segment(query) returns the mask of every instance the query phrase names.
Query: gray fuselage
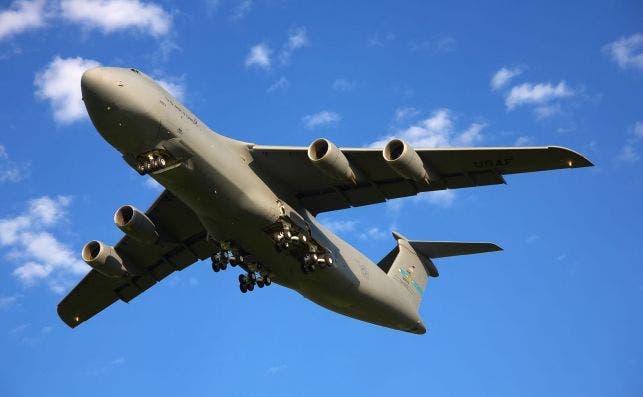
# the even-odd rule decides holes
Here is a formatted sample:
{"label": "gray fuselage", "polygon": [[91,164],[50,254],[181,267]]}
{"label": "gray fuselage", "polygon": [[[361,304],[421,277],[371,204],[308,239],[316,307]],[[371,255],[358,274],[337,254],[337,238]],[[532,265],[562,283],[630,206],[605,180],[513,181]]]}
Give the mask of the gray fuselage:
{"label": "gray fuselage", "polygon": [[[86,71],[82,79],[83,99],[93,123],[104,139],[121,153],[130,166],[135,167],[135,158],[141,154],[160,147],[168,147],[184,155],[183,160],[171,167],[150,173],[152,177],[192,209],[212,238],[220,242],[229,242],[249,253],[268,271],[274,282],[297,291],[309,299],[331,310],[357,319],[400,330],[416,333],[424,333],[425,329],[414,305],[404,291],[405,286],[397,279],[389,276],[364,255],[320,224],[312,214],[298,204],[298,200],[287,191],[280,189],[280,184],[253,168],[252,144],[237,141],[215,133],[171,95],[148,77],[134,69],[99,67]],[[313,238],[332,253],[334,261],[332,268],[303,275],[295,258],[276,249],[274,241],[265,230],[285,215],[304,223]]]}

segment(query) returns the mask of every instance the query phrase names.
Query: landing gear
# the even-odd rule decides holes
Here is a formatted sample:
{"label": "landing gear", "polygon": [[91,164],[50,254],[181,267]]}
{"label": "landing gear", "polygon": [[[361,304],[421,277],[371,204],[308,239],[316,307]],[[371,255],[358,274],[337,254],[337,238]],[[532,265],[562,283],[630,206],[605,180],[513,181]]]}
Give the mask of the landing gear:
{"label": "landing gear", "polygon": [[270,276],[266,274],[257,276],[256,272],[250,272],[246,274],[239,275],[239,287],[241,292],[245,293],[249,291],[253,291],[255,285],[261,288],[271,285],[271,280]]}
{"label": "landing gear", "polygon": [[220,243],[220,250],[211,257],[213,271],[218,272],[227,269],[228,262],[232,267],[241,266],[247,273],[239,275],[239,288],[242,293],[254,290],[255,285],[261,288],[271,285],[272,281],[269,275],[269,271],[262,266],[253,256],[237,248],[232,248],[228,242]]}
{"label": "landing gear", "polygon": [[165,168],[178,162],[169,152],[163,149],[154,149],[154,150],[138,155],[136,159],[135,167],[138,172],[142,175],[154,172]]}
{"label": "landing gear", "polygon": [[304,274],[310,273],[318,269],[328,268],[333,266],[333,259],[329,250],[325,248],[311,237],[309,232],[294,224],[289,218],[284,216],[277,222],[268,228],[267,232],[271,235],[277,251],[285,251],[296,258],[301,263],[301,269]]}
{"label": "landing gear", "polygon": [[218,272],[221,270],[225,270],[227,269],[228,257],[227,253],[224,251],[219,251],[211,257],[212,264],[212,268],[214,272]]}

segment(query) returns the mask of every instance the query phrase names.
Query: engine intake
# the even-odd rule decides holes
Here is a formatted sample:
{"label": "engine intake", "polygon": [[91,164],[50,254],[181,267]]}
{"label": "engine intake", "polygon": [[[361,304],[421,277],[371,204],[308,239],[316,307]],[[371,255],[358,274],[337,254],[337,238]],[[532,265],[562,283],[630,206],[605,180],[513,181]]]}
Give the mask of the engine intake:
{"label": "engine intake", "polygon": [[118,278],[127,274],[127,270],[124,266],[122,260],[113,247],[96,240],[92,240],[85,245],[82,250],[82,258],[87,264],[100,273],[107,277],[114,278]]}
{"label": "engine intake", "polygon": [[153,244],[157,242],[159,238],[159,234],[153,222],[143,212],[132,206],[128,205],[124,205],[117,210],[114,216],[114,221],[117,227],[123,231],[124,233],[138,241],[147,244]]}
{"label": "engine intake", "polygon": [[399,139],[391,139],[385,146],[383,152],[383,156],[387,163],[393,170],[404,178],[413,180],[417,182],[424,182],[428,183],[439,179],[438,174],[428,169],[414,149],[407,143]]}
{"label": "engine intake", "polygon": [[323,138],[319,138],[310,145],[307,153],[311,163],[334,180],[341,182],[349,182],[356,183],[356,176],[348,160],[342,151],[336,147],[333,143],[328,140]]}

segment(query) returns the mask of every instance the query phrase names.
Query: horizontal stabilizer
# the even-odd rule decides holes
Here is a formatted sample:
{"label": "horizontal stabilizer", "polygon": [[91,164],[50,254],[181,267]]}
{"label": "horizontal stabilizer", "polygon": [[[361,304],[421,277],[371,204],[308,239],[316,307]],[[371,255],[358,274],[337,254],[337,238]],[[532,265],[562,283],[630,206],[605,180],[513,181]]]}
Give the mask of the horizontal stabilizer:
{"label": "horizontal stabilizer", "polygon": [[465,255],[499,251],[503,250],[502,248],[492,243],[476,242],[466,242],[414,241],[409,241],[409,243],[418,254],[421,254],[429,258],[439,258],[453,256]]}

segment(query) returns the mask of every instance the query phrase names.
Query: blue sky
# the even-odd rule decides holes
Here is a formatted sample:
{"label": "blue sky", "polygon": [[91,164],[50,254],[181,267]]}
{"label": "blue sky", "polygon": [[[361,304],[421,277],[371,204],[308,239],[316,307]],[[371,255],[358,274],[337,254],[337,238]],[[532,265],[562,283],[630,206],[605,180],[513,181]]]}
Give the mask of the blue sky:
{"label": "blue sky", "polygon": [[[8,396],[116,394],[193,395],[396,395],[400,393],[443,395],[481,395],[640,396],[643,392],[643,265],[641,258],[643,122],[643,5],[639,2],[544,1],[526,5],[503,2],[317,2],[229,0],[184,2],[36,0],[0,2],[0,192],[0,394]],[[240,295],[234,270],[214,274],[204,261],[172,276],[127,305],[120,302],[73,331],[57,318],[55,306],[87,269],[77,254],[88,239],[116,242],[121,234],[112,224],[113,211],[126,202],[145,209],[159,193],[159,186],[138,176],[94,130],[80,100],[79,79],[83,69],[97,64],[138,67],[166,86],[214,130],[237,139],[264,144],[306,145],[322,135],[340,146],[370,146],[397,135],[419,146],[472,146],[563,145],[582,152],[596,167],[508,177],[508,185],[431,194],[322,215],[323,221],[377,262],[393,246],[392,229],[415,239],[491,241],[504,247],[504,252],[436,261],[441,277],[431,280],[420,311],[429,331],[424,337],[388,330],[334,314],[279,286]]]}

